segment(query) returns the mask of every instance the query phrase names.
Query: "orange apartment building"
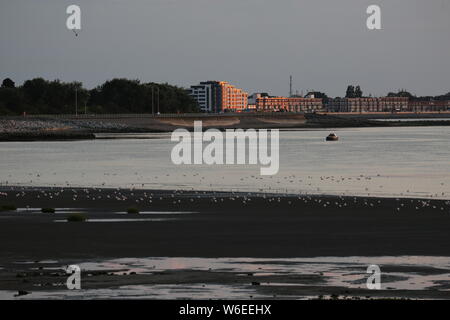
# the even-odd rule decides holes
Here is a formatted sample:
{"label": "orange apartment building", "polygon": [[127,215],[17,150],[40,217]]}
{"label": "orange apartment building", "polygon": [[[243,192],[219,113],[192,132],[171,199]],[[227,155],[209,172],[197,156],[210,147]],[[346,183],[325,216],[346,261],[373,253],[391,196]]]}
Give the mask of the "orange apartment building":
{"label": "orange apartment building", "polygon": [[316,98],[292,97],[282,97],[270,96],[265,93],[256,93],[249,97],[249,105],[254,106],[255,111],[266,112],[310,112],[321,111],[323,108],[323,104],[322,99]]}
{"label": "orange apartment building", "polygon": [[198,85],[192,86],[187,92],[196,100],[200,108],[204,112],[212,112],[216,113],[221,112],[238,112],[247,109],[248,99],[248,93],[224,81],[205,81],[207,82],[202,82]]}
{"label": "orange apartment building", "polygon": [[219,82],[221,94],[220,96],[221,98],[222,111],[233,111],[231,112],[241,111],[247,109],[248,99],[248,93],[226,82],[223,81]]}

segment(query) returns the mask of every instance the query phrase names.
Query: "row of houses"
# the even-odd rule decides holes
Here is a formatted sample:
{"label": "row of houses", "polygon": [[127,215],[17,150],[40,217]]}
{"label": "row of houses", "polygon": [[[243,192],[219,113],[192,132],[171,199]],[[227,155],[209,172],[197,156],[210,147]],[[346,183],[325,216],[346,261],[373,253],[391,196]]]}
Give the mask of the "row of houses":
{"label": "row of houses", "polygon": [[224,81],[205,81],[191,87],[188,92],[197,102],[200,108],[204,112],[216,113],[225,112],[243,112],[247,111],[268,112],[303,112],[307,113],[324,111],[329,112],[354,112],[358,113],[367,112],[429,112],[450,111],[450,100],[417,100],[406,97],[372,97],[350,98],[330,98],[325,101],[311,94],[304,96],[293,96],[289,97],[271,96],[266,93],[255,93],[249,96],[247,92],[232,85]]}
{"label": "row of houses", "polygon": [[329,112],[373,112],[408,111],[409,107],[409,97],[382,97],[378,98],[370,97],[364,97],[362,98],[333,98],[328,100],[327,108]]}
{"label": "row of houses", "polygon": [[450,100],[421,100],[411,99],[407,97],[364,97],[360,98],[333,98],[329,99],[325,109],[329,112],[409,112],[429,112],[450,111]]}
{"label": "row of houses", "polygon": [[323,111],[324,107],[323,100],[319,98],[315,98],[314,95],[309,95],[305,97],[296,96],[288,97],[284,97],[270,96],[266,93],[255,93],[249,97],[248,102],[249,109],[258,111],[267,112],[314,112]]}

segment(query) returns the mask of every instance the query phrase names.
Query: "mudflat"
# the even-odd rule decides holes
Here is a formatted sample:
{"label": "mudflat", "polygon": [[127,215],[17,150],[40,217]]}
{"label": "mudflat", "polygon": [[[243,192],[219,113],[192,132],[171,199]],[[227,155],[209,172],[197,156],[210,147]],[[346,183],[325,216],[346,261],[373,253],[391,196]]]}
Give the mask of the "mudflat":
{"label": "mudflat", "polygon": [[[424,255],[447,256],[450,252],[450,202],[445,200],[294,195],[258,194],[214,192],[111,189],[80,189],[1,187],[0,203],[18,206],[19,211],[5,211],[0,213],[0,261],[27,259],[31,260],[69,258],[130,257],[170,256],[187,257],[278,257]],[[62,208],[83,212],[89,220],[83,223],[54,222],[56,220],[65,220],[68,214]],[[157,212],[152,214],[129,215],[124,212],[132,206],[142,211]],[[56,208],[56,214],[41,213],[40,208]],[[141,221],[121,222],[121,219],[141,218]],[[111,222],[100,223],[100,219],[118,219]],[[188,214],[166,214],[172,212],[188,212]],[[154,221],[142,221],[142,218],[154,218]]]}
{"label": "mudflat", "polygon": [[[436,287],[420,290],[392,290],[388,287],[378,291],[326,283],[329,277],[320,270],[305,274],[282,270],[277,273],[264,273],[274,265],[283,264],[288,271],[292,265],[309,266],[303,263],[291,262],[290,258],[315,257],[450,256],[450,202],[446,200],[325,196],[313,195],[289,195],[218,192],[113,189],[97,189],[1,187],[0,203],[16,205],[17,211],[0,211],[0,289],[4,298],[11,298],[19,289],[34,292],[59,292],[63,290],[66,277],[64,270],[53,266],[90,262],[100,263],[109,259],[163,257],[201,257],[208,264],[223,258],[235,259],[233,264],[241,258],[265,258],[256,272],[245,270],[210,269],[206,264],[202,270],[191,267],[140,272],[127,267],[110,270],[83,269],[83,285],[85,289],[102,289],[97,297],[125,296],[129,290],[119,291],[126,287],[143,286],[142,297],[166,298],[167,286],[174,286],[186,293],[197,288],[199,297],[209,298],[208,292],[226,292],[216,298],[232,297],[293,298],[318,296],[437,298],[449,298],[447,277],[450,271],[445,268],[422,266],[385,265],[394,280],[403,281],[399,273],[434,277]],[[74,213],[82,213],[88,220],[84,222],[67,222],[67,217]],[[364,275],[365,271],[359,267],[357,271],[350,268],[341,272],[343,277],[354,272]],[[242,290],[236,295],[232,295],[221,287]],[[56,208],[56,213],[42,213],[40,208]],[[125,213],[131,207],[138,209],[141,213]],[[183,297],[171,291],[169,298]]]}

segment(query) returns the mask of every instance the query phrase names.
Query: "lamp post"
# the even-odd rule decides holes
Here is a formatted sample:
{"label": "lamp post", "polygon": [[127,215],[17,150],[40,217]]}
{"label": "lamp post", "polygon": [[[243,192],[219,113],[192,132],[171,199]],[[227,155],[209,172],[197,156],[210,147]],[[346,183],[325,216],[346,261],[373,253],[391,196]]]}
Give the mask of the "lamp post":
{"label": "lamp post", "polygon": [[157,105],[157,113],[159,116],[160,112],[160,89],[158,85],[157,88],[157,98],[158,96]]}
{"label": "lamp post", "polygon": [[86,94],[86,97],[84,101],[84,113],[86,116],[87,112],[87,103],[89,99],[90,95],[88,91]]}
{"label": "lamp post", "polygon": [[152,116],[154,116],[154,90],[153,86],[151,86],[152,92],[151,98],[152,104]]}
{"label": "lamp post", "polygon": [[[155,93],[155,85],[154,86],[153,84],[149,86],[151,86],[152,94],[151,92],[152,110],[152,114],[154,117],[155,111],[154,101]],[[156,85],[157,93],[157,106],[156,104],[157,110],[157,114],[161,113],[160,112],[160,90],[159,86]]]}
{"label": "lamp post", "polygon": [[75,115],[78,116],[78,102],[77,91],[77,87],[75,87]]}

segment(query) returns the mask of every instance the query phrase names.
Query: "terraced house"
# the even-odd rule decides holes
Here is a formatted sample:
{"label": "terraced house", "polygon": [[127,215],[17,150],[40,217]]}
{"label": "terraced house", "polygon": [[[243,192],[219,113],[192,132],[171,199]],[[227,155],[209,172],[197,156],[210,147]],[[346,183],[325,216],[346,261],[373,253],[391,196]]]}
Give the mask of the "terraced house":
{"label": "terraced house", "polygon": [[408,110],[408,97],[362,97],[360,98],[329,98],[328,103],[327,110],[331,112],[392,112],[396,111],[399,112]]}
{"label": "terraced house", "polygon": [[270,96],[266,93],[256,93],[249,97],[249,104],[255,106],[256,111],[269,112],[312,112],[321,111],[323,108],[323,103],[322,99],[313,97],[298,97],[296,96],[290,97]]}
{"label": "terraced house", "polygon": [[360,98],[330,98],[327,107],[327,111],[332,112],[352,112],[356,113],[369,112],[433,112],[446,111],[450,110],[450,100],[423,100],[415,98],[401,97],[362,97]]}

